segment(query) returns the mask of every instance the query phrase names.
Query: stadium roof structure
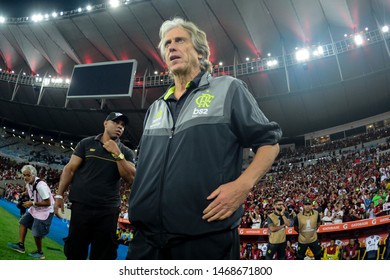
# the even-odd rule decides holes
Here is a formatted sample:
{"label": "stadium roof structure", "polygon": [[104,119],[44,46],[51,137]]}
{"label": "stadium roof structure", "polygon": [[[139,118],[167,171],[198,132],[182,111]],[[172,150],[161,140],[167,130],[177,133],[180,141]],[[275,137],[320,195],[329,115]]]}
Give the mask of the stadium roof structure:
{"label": "stadium roof structure", "polygon": [[[134,148],[141,137],[144,115],[149,105],[165,91],[170,81],[157,47],[159,27],[164,20],[177,16],[193,21],[207,33],[212,55],[211,60],[217,66],[214,75],[232,75],[245,81],[260,107],[271,120],[275,120],[282,126],[285,137],[292,137],[369,117],[390,111],[390,35],[385,26],[390,23],[390,2],[384,0],[165,0],[120,1],[120,6],[114,9],[107,4],[96,5],[87,10],[66,11],[63,15],[51,18],[50,15],[34,21],[29,18],[3,19],[0,23],[0,115],[2,122],[11,122],[54,132],[80,136],[95,135],[103,130],[102,122],[109,111],[121,111],[129,117],[130,121],[125,137]],[[74,65],[133,59],[138,60],[137,77],[131,98],[109,99],[87,99],[66,101],[67,83],[44,82],[44,78],[70,78]]]}

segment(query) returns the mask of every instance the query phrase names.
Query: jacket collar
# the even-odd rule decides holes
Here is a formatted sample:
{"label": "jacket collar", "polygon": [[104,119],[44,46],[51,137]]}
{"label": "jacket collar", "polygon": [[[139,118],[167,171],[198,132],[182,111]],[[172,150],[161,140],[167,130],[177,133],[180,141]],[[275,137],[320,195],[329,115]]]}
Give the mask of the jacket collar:
{"label": "jacket collar", "polygon": [[[186,84],[186,89],[191,88],[189,87],[194,86],[198,88],[209,86],[210,82],[211,77],[212,78],[209,72],[199,72],[201,73],[197,76],[191,81]],[[159,98],[160,99],[167,100],[174,92],[175,88],[175,84],[171,84],[169,88],[165,93],[164,95]]]}

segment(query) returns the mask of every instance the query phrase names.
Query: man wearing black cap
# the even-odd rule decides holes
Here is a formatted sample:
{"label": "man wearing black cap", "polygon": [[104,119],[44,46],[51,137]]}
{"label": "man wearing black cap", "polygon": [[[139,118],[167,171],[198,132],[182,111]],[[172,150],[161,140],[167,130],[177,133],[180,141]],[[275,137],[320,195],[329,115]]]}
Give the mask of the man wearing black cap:
{"label": "man wearing black cap", "polygon": [[120,142],[120,138],[129,119],[121,113],[111,112],[104,122],[104,132],[98,135],[85,138],[78,143],[68,164],[64,168],[60,180],[54,208],[55,215],[59,216],[60,208],[64,214],[63,196],[70,186],[69,199],[72,204],[72,211],[68,236],[65,241],[64,252],[68,259],[73,260],[87,259],[89,245],[90,249],[89,259],[100,260],[116,259],[117,253],[116,231],[120,204],[120,178],[131,184],[135,174],[135,168],[133,163],[134,153]]}
{"label": "man wearing black cap", "polygon": [[318,240],[317,234],[317,230],[321,224],[321,220],[318,211],[312,209],[312,200],[308,198],[303,200],[303,211],[298,214],[294,220],[294,228],[297,233],[298,231],[298,245],[297,260],[303,260],[308,247],[313,253],[316,260],[321,260],[321,246]]}

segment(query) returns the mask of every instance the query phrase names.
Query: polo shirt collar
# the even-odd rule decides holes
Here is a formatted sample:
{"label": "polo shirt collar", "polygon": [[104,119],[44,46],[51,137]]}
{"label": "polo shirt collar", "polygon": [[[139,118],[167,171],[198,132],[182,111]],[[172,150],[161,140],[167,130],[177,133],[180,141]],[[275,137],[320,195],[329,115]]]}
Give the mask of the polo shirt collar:
{"label": "polo shirt collar", "polygon": [[[103,133],[101,133],[99,134],[94,137],[94,140],[100,142],[101,139],[103,135]],[[117,140],[114,141],[117,143],[121,142],[120,141],[119,137]]]}
{"label": "polo shirt collar", "polygon": [[[203,71],[201,71],[194,79],[186,84],[186,90],[193,88],[199,87],[198,86],[205,72]],[[175,85],[173,84],[168,90],[166,94],[164,95],[163,99],[165,100],[172,99],[170,98],[175,99],[173,95],[173,94],[175,90]]]}

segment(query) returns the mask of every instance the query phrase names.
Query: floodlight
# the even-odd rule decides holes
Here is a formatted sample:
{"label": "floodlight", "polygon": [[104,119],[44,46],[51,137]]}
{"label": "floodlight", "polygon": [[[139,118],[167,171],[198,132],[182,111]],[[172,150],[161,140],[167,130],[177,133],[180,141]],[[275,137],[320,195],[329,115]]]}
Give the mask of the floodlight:
{"label": "floodlight", "polygon": [[389,27],[386,25],[384,26],[383,26],[381,30],[382,30],[383,33],[387,33],[389,31]]}
{"label": "floodlight", "polygon": [[43,19],[43,15],[41,14],[36,14],[32,16],[32,21],[37,22],[44,20]]}
{"label": "floodlight", "polygon": [[297,50],[295,54],[296,54],[296,60],[299,61],[305,61],[309,59],[310,55],[308,50],[306,49],[300,49],[298,50]]}
{"label": "floodlight", "polygon": [[278,65],[278,61],[275,59],[271,60],[268,60],[267,62],[267,66],[270,67]]}
{"label": "floodlight", "polygon": [[111,7],[115,8],[119,6],[120,5],[119,0],[110,0],[109,2],[111,6]]}
{"label": "floodlight", "polygon": [[358,34],[354,36],[354,41],[357,46],[359,46],[363,44],[363,39],[362,35]]}
{"label": "floodlight", "polygon": [[313,52],[314,57],[315,56],[319,56],[324,54],[324,51],[322,46],[317,47]]}

